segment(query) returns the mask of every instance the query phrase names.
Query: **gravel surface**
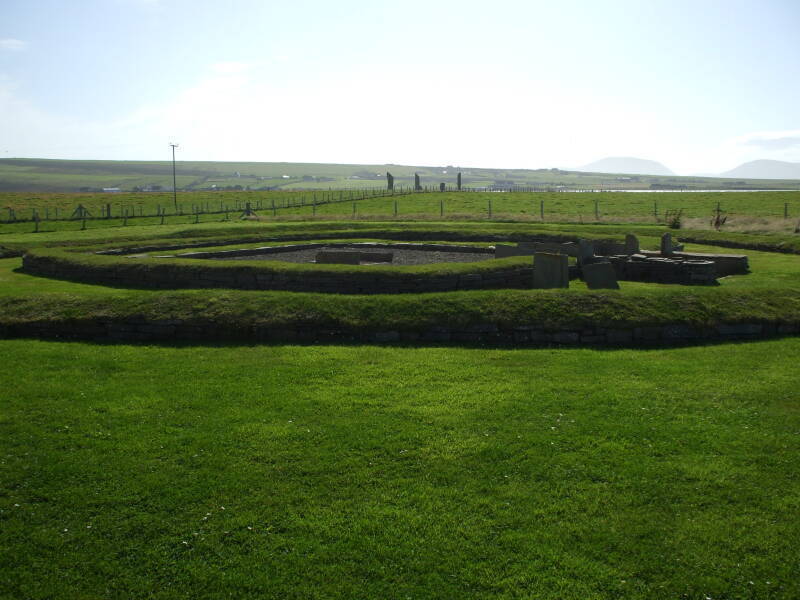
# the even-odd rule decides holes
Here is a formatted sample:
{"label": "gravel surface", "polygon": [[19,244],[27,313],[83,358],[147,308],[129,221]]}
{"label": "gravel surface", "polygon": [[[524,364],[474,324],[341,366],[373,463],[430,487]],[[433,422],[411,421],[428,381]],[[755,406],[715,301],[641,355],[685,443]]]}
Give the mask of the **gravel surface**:
{"label": "gravel surface", "polygon": [[451,252],[416,250],[378,248],[372,249],[367,249],[359,247],[328,247],[324,248],[317,248],[281,253],[220,258],[211,260],[268,260],[298,263],[313,263],[318,252],[322,250],[343,251],[357,251],[365,253],[376,252],[380,253],[393,252],[393,263],[370,263],[368,264],[416,265],[449,262],[474,262],[493,259],[493,255],[485,253]]}

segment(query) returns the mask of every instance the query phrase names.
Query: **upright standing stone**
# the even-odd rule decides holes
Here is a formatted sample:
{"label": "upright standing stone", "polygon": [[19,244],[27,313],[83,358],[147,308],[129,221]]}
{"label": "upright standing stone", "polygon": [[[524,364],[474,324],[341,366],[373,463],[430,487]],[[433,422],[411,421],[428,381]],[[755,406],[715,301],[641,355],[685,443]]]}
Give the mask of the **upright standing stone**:
{"label": "upright standing stone", "polygon": [[619,289],[616,273],[612,264],[607,261],[584,264],[582,270],[582,277],[584,281],[589,289]]}
{"label": "upright standing stone", "polygon": [[667,232],[662,235],[661,240],[660,251],[662,256],[670,256],[673,252],[673,248],[671,234]]}
{"label": "upright standing stone", "polygon": [[420,191],[423,189],[422,188],[419,175],[415,172],[414,178],[415,184],[414,182],[414,187],[415,191]]}
{"label": "upright standing stone", "polygon": [[631,234],[627,234],[625,240],[625,254],[629,255],[636,254],[640,253],[640,248],[638,239],[635,235]]}
{"label": "upright standing stone", "polygon": [[569,288],[569,276],[568,257],[564,254],[536,253],[534,256],[534,283],[533,287],[537,289]]}
{"label": "upright standing stone", "polygon": [[460,171],[457,175],[457,190],[460,191],[462,190],[462,175]]}
{"label": "upright standing stone", "polygon": [[440,191],[440,192],[444,192],[446,187],[444,182],[441,182],[439,187]]}
{"label": "upright standing stone", "polygon": [[387,180],[387,190],[392,191],[394,187],[394,178],[390,172],[386,172]]}
{"label": "upright standing stone", "polygon": [[578,244],[577,260],[579,265],[587,264],[593,261],[594,257],[594,246],[591,241],[583,239],[579,239]]}

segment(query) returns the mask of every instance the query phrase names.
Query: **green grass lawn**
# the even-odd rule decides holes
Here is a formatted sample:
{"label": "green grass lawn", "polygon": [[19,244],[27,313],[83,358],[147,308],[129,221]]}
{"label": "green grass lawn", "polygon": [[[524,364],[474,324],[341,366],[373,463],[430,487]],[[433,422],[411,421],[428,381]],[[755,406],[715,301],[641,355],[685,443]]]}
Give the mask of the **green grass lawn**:
{"label": "green grass lawn", "polygon": [[551,598],[556,599],[797,598],[800,594],[800,520],[798,375],[790,366],[800,359],[800,339],[665,350],[489,350],[450,348],[263,346],[135,346],[0,340],[0,596],[10,598]]}

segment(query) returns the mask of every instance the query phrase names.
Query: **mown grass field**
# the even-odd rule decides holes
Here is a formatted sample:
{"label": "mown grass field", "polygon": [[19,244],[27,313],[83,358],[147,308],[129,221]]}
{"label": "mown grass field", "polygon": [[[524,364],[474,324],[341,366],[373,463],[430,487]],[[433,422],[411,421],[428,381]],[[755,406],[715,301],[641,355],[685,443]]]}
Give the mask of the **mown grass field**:
{"label": "mown grass field", "polygon": [[94,597],[411,598],[797,598],[800,489],[795,471],[800,431],[794,364],[800,357],[800,341],[786,340],[670,350],[493,350],[454,348],[259,346],[115,346],[31,341],[2,341],[0,468],[0,592],[14,598]]}
{"label": "mown grass field", "polygon": [[[770,341],[656,349],[501,349],[449,346],[102,344],[0,339],[0,598],[312,598],[795,599],[800,596],[800,515],[798,373],[800,338]],[[713,289],[623,282],[620,292],[591,293],[576,280],[569,291],[502,290],[364,297],[229,290],[159,291],[89,285],[20,273],[21,258],[0,259],[0,322],[10,318],[71,319],[132,314],[212,317],[217,322],[334,318],[363,327],[492,317],[624,320],[626,314],[658,319],[680,315],[698,321],[722,314],[734,321],[800,314],[800,255],[748,251],[752,274],[725,278]],[[330,233],[331,237],[381,239],[372,232],[414,229],[475,234],[543,232],[612,237],[635,231],[645,247],[655,247],[664,227],[653,223],[578,225],[527,222],[377,221],[381,200],[374,200],[376,221],[246,221],[151,224],[89,221],[86,232],[69,222],[32,234],[20,225],[0,229],[0,247],[134,245],[172,238],[186,242],[240,240],[225,248],[252,246],[251,237]],[[709,239],[795,245],[794,237],[722,234],[704,234]],[[725,248],[689,245],[687,250],[741,253]],[[419,194],[420,210],[441,196]],[[662,198],[689,194],[619,194]],[[782,201],[764,197],[782,211]]]}

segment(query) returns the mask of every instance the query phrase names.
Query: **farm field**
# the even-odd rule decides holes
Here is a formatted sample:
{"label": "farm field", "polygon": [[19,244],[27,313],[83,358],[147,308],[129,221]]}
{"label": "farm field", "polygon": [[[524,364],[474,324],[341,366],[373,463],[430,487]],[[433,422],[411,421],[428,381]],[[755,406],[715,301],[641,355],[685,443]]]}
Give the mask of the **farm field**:
{"label": "farm field", "polygon": [[[756,230],[793,232],[800,215],[800,192],[752,192],[716,193],[710,192],[632,193],[611,192],[583,193],[514,192],[506,193],[476,192],[447,192],[386,195],[385,192],[197,192],[180,194],[176,211],[171,194],[0,194],[0,234],[32,232],[36,225],[30,221],[36,215],[40,220],[38,231],[71,230],[129,225],[161,225],[160,209],[165,212],[164,225],[220,222],[239,219],[248,202],[262,220],[396,219],[417,221],[444,220],[466,220],[527,221],[549,223],[621,223],[664,224],[672,212],[681,211],[681,218],[693,227],[708,228],[718,206],[735,229],[739,223]],[[85,224],[79,219],[69,220],[80,204],[91,213]],[[378,194],[378,197],[359,198],[359,194]],[[99,218],[105,214],[109,206],[111,218]]]}
{"label": "farm field", "polygon": [[521,350],[332,346],[142,346],[0,340],[2,403],[0,534],[3,595],[10,597],[193,597],[350,598],[354,597],[727,598],[794,598],[799,594],[796,559],[800,489],[793,470],[798,460],[797,374],[785,366],[800,360],[800,342],[789,340],[663,350]]}

